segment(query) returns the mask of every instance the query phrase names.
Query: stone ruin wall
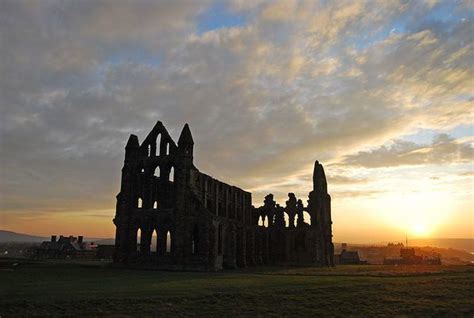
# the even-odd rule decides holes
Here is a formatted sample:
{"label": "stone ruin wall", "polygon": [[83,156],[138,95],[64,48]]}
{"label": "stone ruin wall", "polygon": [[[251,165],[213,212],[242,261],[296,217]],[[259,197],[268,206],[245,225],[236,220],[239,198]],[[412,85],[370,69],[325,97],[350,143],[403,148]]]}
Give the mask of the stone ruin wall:
{"label": "stone ruin wall", "polygon": [[[227,184],[201,172],[193,165],[193,149],[194,143],[188,124],[184,127],[177,145],[171,138],[162,123],[158,122],[140,146],[137,136],[132,135],[127,144],[120,192],[117,196],[117,208],[114,220],[116,227],[116,243],[115,262],[159,268],[191,270],[215,270],[269,264],[282,264],[328,266],[334,265],[332,240],[330,198],[322,165],[316,162],[313,177],[313,187],[306,207],[291,193],[284,207],[277,205],[271,194],[266,197],[263,206],[255,209],[252,205],[251,193]],[[305,224],[303,216],[307,212],[311,221]],[[156,245],[156,251],[151,249]]]}

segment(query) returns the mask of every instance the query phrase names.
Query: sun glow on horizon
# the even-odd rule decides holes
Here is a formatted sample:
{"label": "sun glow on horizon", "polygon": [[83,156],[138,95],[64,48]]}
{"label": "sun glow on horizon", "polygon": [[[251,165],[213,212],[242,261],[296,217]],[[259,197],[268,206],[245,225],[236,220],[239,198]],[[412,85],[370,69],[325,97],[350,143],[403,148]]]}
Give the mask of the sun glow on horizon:
{"label": "sun glow on horizon", "polygon": [[380,208],[379,218],[395,230],[406,233],[410,236],[419,237],[429,237],[436,236],[446,218],[452,211],[454,206],[448,193],[427,187],[425,187],[425,191],[395,191],[383,196],[377,204]]}
{"label": "sun glow on horizon", "polygon": [[429,230],[424,224],[418,223],[416,225],[415,223],[411,229],[411,231],[414,235],[422,237],[422,236],[426,236],[429,234]]}

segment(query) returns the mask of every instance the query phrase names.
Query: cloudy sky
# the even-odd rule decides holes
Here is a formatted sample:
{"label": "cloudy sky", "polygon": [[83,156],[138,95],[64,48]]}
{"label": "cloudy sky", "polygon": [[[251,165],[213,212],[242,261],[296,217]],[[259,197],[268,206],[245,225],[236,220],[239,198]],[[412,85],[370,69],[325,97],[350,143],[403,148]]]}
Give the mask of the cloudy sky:
{"label": "cloudy sky", "polygon": [[243,1],[36,1],[0,0],[0,229],[43,235],[66,234],[107,237],[114,236],[113,216],[127,137],[132,132],[142,140],[158,119],[162,121],[176,141],[183,124],[189,122],[195,141],[195,164],[201,171],[253,192],[253,205],[260,205],[265,194],[272,192],[282,204],[290,191],[305,201],[311,188],[312,165],[316,158],[324,164],[333,201],[334,241],[369,242],[404,239],[406,235],[440,237],[474,237],[473,34],[473,1]]}

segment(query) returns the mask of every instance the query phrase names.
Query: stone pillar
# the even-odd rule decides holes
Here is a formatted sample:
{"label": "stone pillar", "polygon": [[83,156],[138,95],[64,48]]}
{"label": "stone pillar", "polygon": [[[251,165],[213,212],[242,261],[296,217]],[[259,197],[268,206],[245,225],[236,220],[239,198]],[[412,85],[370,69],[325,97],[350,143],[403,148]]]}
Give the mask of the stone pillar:
{"label": "stone pillar", "polygon": [[217,228],[218,224],[217,222],[211,222],[208,227],[207,239],[208,243],[207,249],[208,253],[209,270],[212,271],[217,271],[221,269],[221,264],[219,264],[218,259],[218,242],[217,238],[218,232]]}
{"label": "stone pillar", "polygon": [[[322,257],[322,265],[334,266],[334,247],[332,241],[332,231],[331,208],[331,198],[327,191],[327,183],[323,167],[317,160],[315,163],[313,174],[313,191],[310,192],[310,198],[308,208],[312,217],[312,223],[317,224],[311,225],[318,230],[321,242],[319,245],[320,247],[318,252]],[[316,222],[314,221],[313,215],[316,219]]]}
{"label": "stone pillar", "polygon": [[224,204],[225,204],[224,206],[225,210],[224,217],[227,218],[229,217],[229,190],[227,186],[226,185],[224,189],[225,193]]}
{"label": "stone pillar", "polygon": [[136,247],[136,236],[130,241],[131,237],[130,236],[132,231],[130,221],[131,214],[136,205],[136,198],[135,189],[139,173],[138,171],[139,146],[138,137],[134,135],[130,135],[129,139],[125,148],[125,156],[124,165],[122,169],[121,187],[118,196],[117,194],[116,212],[113,222],[116,227],[114,261],[119,262],[126,262],[131,252],[135,253],[135,250],[131,251],[131,246],[135,242]]}
{"label": "stone pillar", "polygon": [[223,267],[229,269],[233,269],[237,267],[236,256],[236,252],[237,234],[234,226],[230,225],[225,229],[224,242]]}
{"label": "stone pillar", "polygon": [[286,209],[285,209],[288,214],[289,218],[289,226],[290,228],[294,228],[295,226],[294,224],[295,218],[297,211],[297,201],[295,196],[294,193],[290,193],[288,194],[289,198],[286,202]]}
{"label": "stone pillar", "polygon": [[136,255],[137,253],[137,230],[129,230],[131,231],[127,231],[127,255]]}
{"label": "stone pillar", "polygon": [[255,230],[255,242],[254,246],[255,252],[255,264],[258,265],[262,265],[263,263],[263,237],[264,239],[263,233],[267,230],[265,229],[259,229]]}
{"label": "stone pillar", "polygon": [[158,255],[162,255],[166,254],[166,249],[167,239],[166,234],[167,236],[167,232],[162,229],[158,229],[160,230],[157,230],[157,253]]}
{"label": "stone pillar", "polygon": [[204,181],[203,199],[203,203],[205,208],[207,208],[207,204],[208,188],[208,181],[207,177],[203,177],[205,178]]}
{"label": "stone pillar", "polygon": [[245,268],[247,266],[246,257],[246,233],[245,228],[241,227],[237,227],[237,266],[241,268]]}
{"label": "stone pillar", "polygon": [[268,265],[269,263],[269,229],[267,229],[263,231],[262,240],[262,261],[264,265]]}
{"label": "stone pillar", "polygon": [[142,206],[143,210],[151,209],[153,206],[152,187],[152,183],[153,175],[147,170],[145,170],[145,174],[146,173],[144,182],[143,186],[144,190],[143,197],[143,201]]}
{"label": "stone pillar", "polygon": [[186,260],[186,256],[189,252],[190,236],[189,230],[187,225],[189,222],[188,209],[193,209],[192,202],[188,202],[188,194],[190,190],[190,172],[193,167],[193,147],[194,143],[187,123],[183,128],[178,141],[177,158],[175,162],[175,205],[174,203],[175,208],[174,212],[175,216],[175,230],[174,237],[175,247],[174,260],[176,264],[185,266]]}
{"label": "stone pillar", "polygon": [[214,195],[215,193],[214,200],[214,205],[215,209],[214,214],[218,216],[220,212],[221,213],[223,213],[219,211],[219,185],[216,181],[214,184],[215,188]]}
{"label": "stone pillar", "polygon": [[255,266],[256,262],[255,261],[255,234],[254,230],[247,229],[246,232],[246,248],[247,246],[246,255],[247,265],[250,266]]}
{"label": "stone pillar", "polygon": [[141,233],[140,244],[140,254],[144,256],[147,255],[149,255],[151,250],[151,243],[152,239],[153,229],[147,228],[143,229],[142,229]]}

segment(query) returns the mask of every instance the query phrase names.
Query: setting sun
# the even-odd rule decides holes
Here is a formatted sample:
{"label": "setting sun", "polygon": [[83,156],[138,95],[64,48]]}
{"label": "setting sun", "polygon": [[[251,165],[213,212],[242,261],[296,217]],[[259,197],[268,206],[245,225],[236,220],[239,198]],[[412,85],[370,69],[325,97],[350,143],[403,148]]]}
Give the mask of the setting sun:
{"label": "setting sun", "polygon": [[411,230],[414,235],[420,236],[424,236],[428,234],[428,231],[425,225],[423,224],[418,223],[413,226]]}

